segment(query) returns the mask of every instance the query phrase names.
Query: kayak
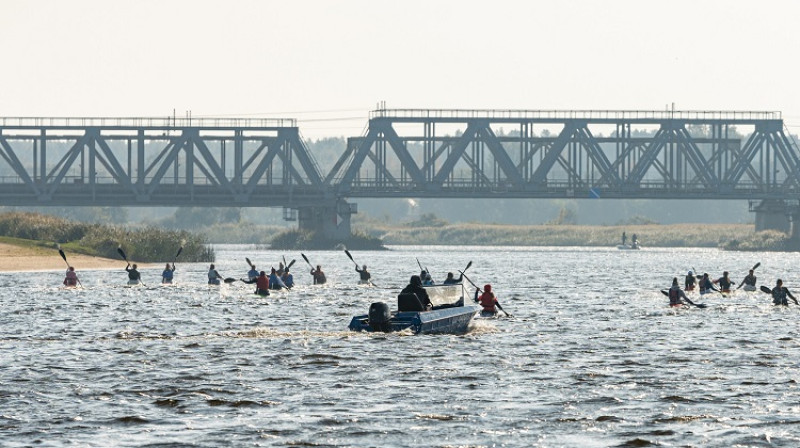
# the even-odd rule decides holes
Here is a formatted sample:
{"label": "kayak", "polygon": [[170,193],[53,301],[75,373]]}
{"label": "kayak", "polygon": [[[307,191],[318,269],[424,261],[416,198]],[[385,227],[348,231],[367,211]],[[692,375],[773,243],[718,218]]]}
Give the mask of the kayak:
{"label": "kayak", "polygon": [[642,247],[638,244],[634,245],[629,245],[625,244],[627,245],[619,245],[618,244],[617,249],[622,250],[638,250]]}
{"label": "kayak", "polygon": [[757,291],[757,288],[754,286],[745,284],[742,288],[744,291],[751,292]]}

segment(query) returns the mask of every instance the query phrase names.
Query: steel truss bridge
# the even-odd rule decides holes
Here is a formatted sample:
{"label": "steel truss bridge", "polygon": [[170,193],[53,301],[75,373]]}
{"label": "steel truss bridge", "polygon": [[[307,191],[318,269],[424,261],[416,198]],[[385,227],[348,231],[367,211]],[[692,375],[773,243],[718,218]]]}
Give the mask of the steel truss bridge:
{"label": "steel truss bridge", "polygon": [[373,110],[365,135],[348,139],[346,149],[325,174],[304,143],[294,119],[59,118],[0,118],[0,205],[149,206],[196,206],[283,207],[289,220],[299,216],[301,227],[318,228],[335,235],[337,227],[349,231],[349,216],[356,208],[345,199],[398,197],[483,198],[563,198],[738,199],[773,205],[795,203],[800,196],[800,150],[789,135],[779,112],[715,111],[418,110]]}

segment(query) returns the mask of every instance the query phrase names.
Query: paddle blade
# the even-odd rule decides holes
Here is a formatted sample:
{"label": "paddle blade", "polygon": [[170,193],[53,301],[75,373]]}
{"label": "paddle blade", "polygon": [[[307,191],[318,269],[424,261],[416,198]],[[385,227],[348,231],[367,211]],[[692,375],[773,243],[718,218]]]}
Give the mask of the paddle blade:
{"label": "paddle blade", "polygon": [[311,263],[310,263],[308,258],[304,255],[306,254],[301,253],[302,258],[304,259],[307,264],[309,264],[310,267],[311,265]]}
{"label": "paddle blade", "polygon": [[66,262],[67,262],[66,256],[63,250],[59,248],[59,250],[58,251],[62,259]]}
{"label": "paddle blade", "polygon": [[700,303],[702,304],[695,304],[696,307],[701,308],[706,308],[707,306],[708,305],[704,304]]}
{"label": "paddle blade", "polygon": [[772,292],[772,290],[766,286],[763,285],[759,287],[762,292],[771,294]]}
{"label": "paddle blade", "polygon": [[755,264],[752,268],[752,270],[755,270],[762,264],[759,262]]}
{"label": "paddle blade", "polygon": [[344,251],[346,255],[347,255],[349,259],[355,263],[355,262],[352,256],[349,251],[345,249]]}
{"label": "paddle blade", "polygon": [[287,268],[291,268],[291,266],[297,261],[294,259],[287,265],[286,266]]}
{"label": "paddle blade", "polygon": [[117,251],[122,258],[123,260],[127,261],[127,258],[125,253],[121,247],[119,247],[118,246]]}
{"label": "paddle blade", "polygon": [[181,253],[183,249],[183,246],[181,246],[177,252],[174,258],[177,259],[178,257]]}
{"label": "paddle blade", "polygon": [[253,264],[250,259],[246,257],[246,259],[245,257],[247,263],[251,268],[253,265]]}
{"label": "paddle blade", "polygon": [[229,284],[234,282],[237,280],[234,278],[226,278],[222,281],[224,281],[224,283]]}
{"label": "paddle blade", "polygon": [[462,272],[466,272],[471,266],[472,265],[472,261],[469,261],[467,265]]}
{"label": "paddle blade", "polygon": [[669,292],[666,290],[661,290],[660,292],[666,296],[669,296]]}

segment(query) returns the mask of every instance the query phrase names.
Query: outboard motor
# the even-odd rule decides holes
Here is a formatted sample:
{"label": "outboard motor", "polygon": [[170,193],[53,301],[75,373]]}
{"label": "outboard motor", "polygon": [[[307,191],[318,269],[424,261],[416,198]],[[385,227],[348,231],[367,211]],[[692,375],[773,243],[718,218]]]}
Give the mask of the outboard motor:
{"label": "outboard motor", "polygon": [[391,331],[390,318],[391,320],[391,313],[388,304],[384,302],[375,302],[370,305],[368,316],[369,320],[369,324],[373,331],[378,331],[387,332]]}

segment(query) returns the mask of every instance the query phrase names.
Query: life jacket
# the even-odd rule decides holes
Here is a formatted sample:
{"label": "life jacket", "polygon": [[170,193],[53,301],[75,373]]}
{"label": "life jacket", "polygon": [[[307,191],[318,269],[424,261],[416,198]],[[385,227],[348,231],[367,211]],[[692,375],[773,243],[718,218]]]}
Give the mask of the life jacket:
{"label": "life jacket", "polygon": [[173,275],[174,271],[170,269],[165,269],[162,273],[162,278],[165,280],[170,280],[170,282],[173,278]]}
{"label": "life jacket", "polygon": [[786,288],[782,287],[776,287],[772,289],[773,303],[775,305],[781,305],[788,306],[788,302],[787,297]]}
{"label": "life jacket", "polygon": [[479,301],[480,305],[483,307],[483,311],[486,311],[496,313],[496,306],[495,308],[496,300],[495,296],[491,291],[485,292],[480,296]]}
{"label": "life jacket", "polygon": [[258,276],[256,280],[257,289],[261,290],[265,290],[269,289],[269,278],[265,276]]}
{"label": "life jacket", "polygon": [[67,271],[65,280],[64,280],[63,284],[66,286],[77,286],[77,279],[78,281],[77,274],[73,271]]}
{"label": "life jacket", "polygon": [[679,287],[675,286],[677,287],[671,287],[669,290],[669,296],[670,306],[678,306],[682,305],[682,303],[680,299],[680,292]]}

